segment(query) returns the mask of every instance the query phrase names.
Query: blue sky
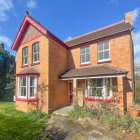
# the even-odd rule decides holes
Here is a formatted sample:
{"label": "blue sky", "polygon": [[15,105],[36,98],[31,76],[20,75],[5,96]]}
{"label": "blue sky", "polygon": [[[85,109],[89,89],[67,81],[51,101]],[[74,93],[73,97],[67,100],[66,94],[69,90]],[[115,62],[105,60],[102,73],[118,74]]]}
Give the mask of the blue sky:
{"label": "blue sky", "polygon": [[82,34],[102,27],[113,23],[121,20],[124,18],[124,14],[129,11],[134,11],[134,25],[135,29],[134,32],[135,54],[135,60],[140,62],[140,0],[0,0],[0,41],[5,43],[5,48],[15,55],[15,52],[10,49],[13,41],[16,35],[25,14],[25,11],[28,10],[31,16],[38,20],[40,23],[57,36],[62,40],[66,40],[77,36]]}

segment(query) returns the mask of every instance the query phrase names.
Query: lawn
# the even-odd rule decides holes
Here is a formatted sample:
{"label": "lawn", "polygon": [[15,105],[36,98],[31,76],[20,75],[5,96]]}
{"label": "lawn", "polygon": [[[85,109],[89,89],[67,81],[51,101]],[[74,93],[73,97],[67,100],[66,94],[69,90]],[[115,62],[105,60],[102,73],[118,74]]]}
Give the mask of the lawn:
{"label": "lawn", "polygon": [[5,103],[0,103],[0,140],[31,140],[36,137],[40,135],[43,129],[43,128],[47,121],[47,115],[39,112],[40,111],[34,111],[29,113],[25,113],[20,111],[15,110],[15,104],[12,102],[3,102]]}

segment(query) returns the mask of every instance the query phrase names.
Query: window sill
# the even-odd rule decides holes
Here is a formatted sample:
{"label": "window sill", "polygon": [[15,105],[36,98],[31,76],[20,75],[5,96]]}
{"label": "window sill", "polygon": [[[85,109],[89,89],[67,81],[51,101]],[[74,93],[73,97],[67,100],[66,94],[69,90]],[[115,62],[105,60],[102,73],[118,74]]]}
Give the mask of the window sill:
{"label": "window sill", "polygon": [[107,63],[111,63],[111,60],[106,60],[102,61],[98,61],[98,64]]}
{"label": "window sill", "polygon": [[80,67],[85,66],[90,66],[92,64],[90,63],[84,63],[86,64],[82,63],[84,64],[80,64]]}
{"label": "window sill", "polygon": [[21,66],[21,68],[29,67],[27,66],[29,65],[25,65]]}
{"label": "window sill", "polygon": [[32,63],[31,66],[37,65],[41,63],[39,62],[35,62],[37,63]]}
{"label": "window sill", "polygon": [[24,98],[16,98],[16,102],[17,101],[30,102],[35,102],[39,101],[39,98],[28,98],[30,99]]}
{"label": "window sill", "polygon": [[86,102],[87,101],[100,102],[112,102],[112,99],[103,99],[91,98],[85,98]]}

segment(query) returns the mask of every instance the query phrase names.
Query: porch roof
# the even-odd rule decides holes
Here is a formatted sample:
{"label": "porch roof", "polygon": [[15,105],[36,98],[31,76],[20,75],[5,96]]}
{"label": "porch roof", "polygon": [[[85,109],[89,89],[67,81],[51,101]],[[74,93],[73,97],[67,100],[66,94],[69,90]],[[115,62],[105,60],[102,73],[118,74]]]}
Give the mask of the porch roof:
{"label": "porch roof", "polygon": [[101,64],[92,66],[78,68],[76,69],[72,69],[67,72],[61,76],[59,77],[62,79],[71,79],[75,78],[79,79],[77,78],[90,77],[96,77],[107,76],[105,77],[109,76],[107,77],[111,76],[126,75],[128,72],[124,70],[119,68],[112,65],[104,64]]}

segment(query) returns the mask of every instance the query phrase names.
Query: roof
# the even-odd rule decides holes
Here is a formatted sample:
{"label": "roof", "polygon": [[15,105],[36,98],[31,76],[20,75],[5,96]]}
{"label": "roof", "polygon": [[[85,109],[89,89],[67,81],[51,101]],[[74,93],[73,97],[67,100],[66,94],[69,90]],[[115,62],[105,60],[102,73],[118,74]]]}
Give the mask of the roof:
{"label": "roof", "polygon": [[48,30],[43,26],[36,20],[30,16],[29,15],[25,15],[25,16],[22,23],[16,36],[11,48],[14,50],[17,50],[20,45],[21,42],[24,35],[24,33],[28,27],[29,25],[29,24],[33,26],[38,30],[45,36],[49,36],[50,37],[57,42],[67,49],[68,49],[68,46],[62,41],[57,37],[54,35]]}
{"label": "roof", "polygon": [[16,74],[17,76],[20,75],[39,75],[40,73],[38,69],[34,67],[28,67],[26,68],[25,66],[25,68],[21,70],[21,71]]}
{"label": "roof", "polygon": [[132,30],[132,25],[130,23],[126,22],[124,21],[125,20],[121,21],[117,23],[107,26],[98,30],[93,31],[88,33],[72,39],[65,41],[65,45],[66,44],[70,47],[80,44],[95,40],[100,39],[104,37],[105,37],[119,33],[130,30],[131,28]]}
{"label": "roof", "polygon": [[73,78],[88,77],[92,77],[105,76],[120,75],[128,74],[126,73],[128,72],[112,65],[104,64],[100,64],[93,66],[83,67],[75,69],[72,69],[67,72],[61,76],[59,77],[62,79]]}

